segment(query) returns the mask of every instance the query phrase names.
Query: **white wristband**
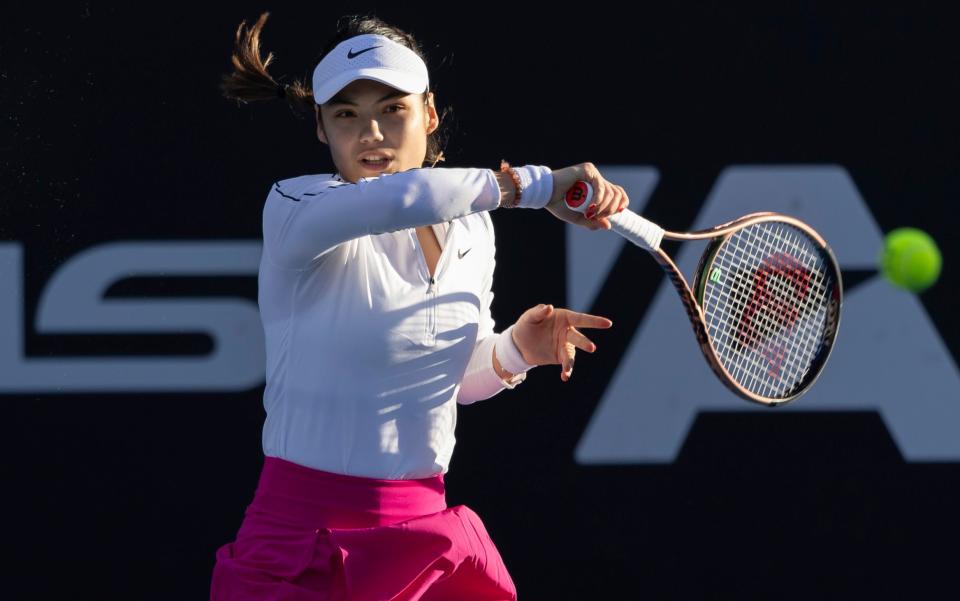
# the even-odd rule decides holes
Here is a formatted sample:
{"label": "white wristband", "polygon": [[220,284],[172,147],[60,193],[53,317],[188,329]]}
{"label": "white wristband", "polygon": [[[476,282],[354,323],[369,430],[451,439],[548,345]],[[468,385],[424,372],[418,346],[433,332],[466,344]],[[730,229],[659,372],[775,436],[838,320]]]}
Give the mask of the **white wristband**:
{"label": "white wristband", "polygon": [[521,198],[517,208],[542,208],[548,204],[552,196],[553,190],[553,182],[552,171],[548,166],[526,165],[513,168],[521,181]]}
{"label": "white wristband", "polygon": [[523,357],[512,338],[512,330],[514,326],[512,325],[499,334],[495,349],[497,358],[503,369],[513,374],[517,374],[525,372],[536,366],[526,362]]}

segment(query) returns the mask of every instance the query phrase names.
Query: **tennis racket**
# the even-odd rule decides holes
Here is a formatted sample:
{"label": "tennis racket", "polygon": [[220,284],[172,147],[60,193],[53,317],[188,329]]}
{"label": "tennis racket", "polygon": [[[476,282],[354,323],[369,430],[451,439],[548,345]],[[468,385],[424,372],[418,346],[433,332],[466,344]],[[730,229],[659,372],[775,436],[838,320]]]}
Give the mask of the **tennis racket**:
{"label": "tennis racket", "polygon": [[[710,229],[683,233],[668,232],[629,209],[607,216],[615,232],[651,253],[670,279],[681,298],[703,354],[713,371],[729,389],[744,399],[775,407],[801,396],[815,383],[831,352],[838,332],[842,299],[842,277],[833,253],[823,238],[808,225],[795,218],[771,212],[752,213]],[[659,247],[663,238],[682,241],[707,240],[709,244],[701,256],[692,289],[670,257]],[[593,198],[593,187],[581,179],[565,193],[565,201],[569,209],[584,213]]]}

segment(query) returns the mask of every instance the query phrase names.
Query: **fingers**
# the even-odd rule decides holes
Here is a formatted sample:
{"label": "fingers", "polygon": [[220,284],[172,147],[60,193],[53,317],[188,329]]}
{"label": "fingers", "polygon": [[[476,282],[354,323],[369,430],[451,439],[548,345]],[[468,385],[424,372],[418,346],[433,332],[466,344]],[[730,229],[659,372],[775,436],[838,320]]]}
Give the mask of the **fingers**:
{"label": "fingers", "polygon": [[577,348],[593,354],[597,349],[597,345],[576,328],[578,327],[603,328],[611,328],[613,323],[609,318],[596,315],[581,313],[561,308],[555,308],[551,305],[538,305],[534,310],[544,307],[550,308],[553,322],[555,363],[561,364],[561,380],[565,382],[571,378]]}
{"label": "fingers", "polygon": [[530,308],[524,313],[530,314],[526,317],[530,322],[535,324],[540,323],[551,316],[554,310],[553,304],[540,304]]}
{"label": "fingers", "polygon": [[[577,347],[589,353],[595,352],[597,348],[596,344],[579,331],[574,326],[568,326],[558,349],[558,356],[560,357],[561,369],[561,380],[565,382],[571,378]],[[605,318],[598,318],[607,322],[612,323]],[[583,315],[592,318],[597,316]]]}
{"label": "fingers", "polygon": [[589,219],[594,220],[600,217],[605,217],[608,213],[608,208],[611,202],[611,198],[615,193],[614,187],[597,173],[593,183],[594,193],[593,199],[584,214]]}
{"label": "fingers", "polygon": [[567,332],[567,341],[582,350],[592,353],[596,351],[596,344],[576,329],[571,326]]}
{"label": "fingers", "polygon": [[623,188],[618,186],[622,194],[618,198],[618,200],[611,205],[610,213],[608,216],[600,215],[597,219],[602,225],[604,229],[612,229],[612,224],[610,221],[609,217],[621,212],[627,208],[629,204],[629,198]]}
{"label": "fingers", "polygon": [[564,342],[561,346],[560,354],[561,360],[561,380],[565,382],[571,378],[575,359],[576,347],[572,344],[568,342]]}
{"label": "fingers", "polygon": [[622,186],[608,182],[601,177],[597,176],[599,182],[594,200],[588,208],[585,214],[587,218],[600,224],[603,229],[611,229],[612,225],[608,218],[612,215],[624,210],[629,205],[629,198]]}
{"label": "fingers", "polygon": [[612,327],[613,321],[605,317],[570,311],[569,322],[572,326],[580,327],[599,328],[605,329]]}
{"label": "fingers", "polygon": [[604,227],[602,223],[599,222],[592,219],[588,219],[584,214],[580,213],[575,213],[577,222],[577,225],[580,225],[590,230],[609,229]]}
{"label": "fingers", "polygon": [[603,229],[609,230],[613,226],[609,222],[608,218],[612,211],[612,207],[619,206],[619,201],[618,197],[623,194],[617,186],[607,183],[604,188],[605,194],[596,204],[596,209],[592,214],[592,219],[600,223]]}
{"label": "fingers", "polygon": [[[623,187],[606,180],[594,164],[587,162],[554,171],[554,188],[552,198],[545,207],[558,218],[569,223],[584,227],[590,230],[611,229],[612,225],[608,218],[626,207],[629,200]],[[566,206],[564,199],[574,183],[579,180],[588,182],[593,190],[590,204],[573,209]]]}

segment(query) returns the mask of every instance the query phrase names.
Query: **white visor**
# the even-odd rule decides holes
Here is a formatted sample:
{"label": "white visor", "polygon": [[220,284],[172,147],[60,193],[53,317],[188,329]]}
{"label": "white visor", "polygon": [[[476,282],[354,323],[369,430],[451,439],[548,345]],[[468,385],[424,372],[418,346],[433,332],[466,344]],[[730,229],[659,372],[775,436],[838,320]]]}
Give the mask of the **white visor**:
{"label": "white visor", "polygon": [[412,50],[384,36],[376,34],[362,34],[348,39],[340,43],[323,58],[314,69],[312,82],[314,99],[317,104],[325,103],[344,87],[356,79],[372,79],[409,93],[421,93],[427,91],[429,81],[427,68],[423,60]]}

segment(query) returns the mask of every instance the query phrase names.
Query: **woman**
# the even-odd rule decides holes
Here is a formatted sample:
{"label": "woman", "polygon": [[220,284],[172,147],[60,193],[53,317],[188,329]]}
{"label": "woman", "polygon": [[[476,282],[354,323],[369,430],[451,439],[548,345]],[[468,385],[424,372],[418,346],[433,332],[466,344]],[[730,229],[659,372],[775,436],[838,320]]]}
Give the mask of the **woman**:
{"label": "woman", "polygon": [[[453,452],[457,404],[468,404],[517,386],[534,365],[561,364],[561,380],[571,378],[576,348],[592,353],[596,347],[577,327],[609,328],[611,320],[542,304],[525,311],[514,325],[496,334],[490,311],[495,260],[494,231],[488,212],[499,207],[545,208],[560,219],[594,229],[611,227],[606,217],[629,204],[622,188],[605,181],[590,163],[553,171],[543,166],[491,169],[433,167],[442,157],[435,134],[440,124],[423,55],[412,36],[373,17],[348,18],[314,70],[311,90],[298,81],[281,87],[269,74],[259,52],[259,34],[268,16],[265,12],[251,29],[238,28],[233,73],[224,78],[226,96],[243,101],[282,98],[315,114],[318,139],[328,146],[338,173],[295,177],[274,183],[263,209],[263,251],[259,276],[259,301],[267,348],[266,418],[263,433],[265,459],[257,489],[235,540],[218,548],[211,586],[211,599],[516,599],[515,587],[480,518],[466,506],[446,507],[443,478]],[[592,182],[599,198],[589,219],[564,207],[563,194],[578,178]]]}

